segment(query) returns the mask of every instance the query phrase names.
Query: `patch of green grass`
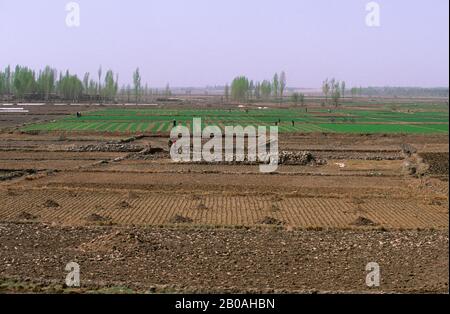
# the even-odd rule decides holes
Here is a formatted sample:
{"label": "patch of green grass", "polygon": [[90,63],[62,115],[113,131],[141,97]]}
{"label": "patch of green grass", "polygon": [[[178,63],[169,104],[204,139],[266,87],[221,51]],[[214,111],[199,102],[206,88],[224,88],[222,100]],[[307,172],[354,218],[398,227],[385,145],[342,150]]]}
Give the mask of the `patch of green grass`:
{"label": "patch of green grass", "polygon": [[423,104],[399,105],[386,105],[375,110],[366,109],[369,105],[365,104],[365,109],[361,109],[349,107],[342,109],[310,108],[307,113],[304,108],[284,109],[251,109],[247,111],[239,109],[228,110],[220,109],[205,109],[201,110],[187,109],[176,110],[168,109],[125,109],[121,108],[101,110],[85,113],[79,118],[72,116],[55,122],[32,124],[21,129],[27,131],[63,131],[134,132],[165,133],[170,132],[173,120],[178,121],[179,125],[191,126],[193,118],[201,118],[203,127],[207,125],[234,126],[274,126],[279,120],[279,133],[306,132],[369,133],[448,133],[448,125],[449,121],[448,108]]}
{"label": "patch of green grass", "polygon": [[448,125],[432,124],[409,125],[401,124],[320,124],[319,126],[325,129],[330,132],[343,133],[448,133]]}

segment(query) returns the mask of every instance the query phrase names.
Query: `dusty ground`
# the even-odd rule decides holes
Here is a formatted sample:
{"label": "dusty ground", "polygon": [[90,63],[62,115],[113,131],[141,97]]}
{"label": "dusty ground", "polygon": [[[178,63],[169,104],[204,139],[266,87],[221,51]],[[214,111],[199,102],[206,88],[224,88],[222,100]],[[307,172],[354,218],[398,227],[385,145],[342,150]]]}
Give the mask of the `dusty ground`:
{"label": "dusty ground", "polygon": [[[2,239],[2,249],[0,255],[2,280],[12,282],[18,279],[29,283],[59,284],[65,277],[64,267],[70,260],[80,263],[81,275],[84,289],[126,286],[136,291],[171,292],[328,292],[448,292],[448,231],[411,231],[307,230],[288,231],[269,229],[253,229],[137,228],[120,228],[54,227],[37,224],[0,224],[0,235]],[[374,260],[381,266],[381,288],[369,289],[365,284],[366,273],[365,266]],[[35,285],[33,289],[43,289]]]}
{"label": "dusty ground", "polygon": [[[308,134],[282,135],[279,149],[293,151],[309,150],[315,157],[326,159],[325,165],[281,165],[275,174],[261,174],[255,165],[221,165],[173,164],[166,153],[141,155],[139,151],[149,147],[167,149],[167,139],[163,137],[145,137],[130,140],[127,136],[95,134],[24,134],[10,128],[0,134],[0,288],[6,291],[62,291],[67,261],[77,261],[81,266],[83,289],[104,289],[110,287],[127,287],[135,291],[198,292],[228,291],[299,292],[448,292],[448,135],[345,135]],[[374,291],[365,285],[365,264],[378,261],[382,272],[382,286]],[[81,108],[60,106],[54,114],[64,114]],[[404,150],[412,145],[414,152]]]}

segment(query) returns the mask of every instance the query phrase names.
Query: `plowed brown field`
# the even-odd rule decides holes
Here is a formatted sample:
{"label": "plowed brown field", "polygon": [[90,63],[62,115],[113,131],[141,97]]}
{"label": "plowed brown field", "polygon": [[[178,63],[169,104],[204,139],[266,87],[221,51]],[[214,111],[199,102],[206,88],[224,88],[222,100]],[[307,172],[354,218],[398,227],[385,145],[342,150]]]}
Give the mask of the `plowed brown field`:
{"label": "plowed brown field", "polygon": [[[326,159],[325,165],[281,165],[274,174],[261,174],[257,166],[246,165],[176,164],[163,155],[139,156],[135,149],[127,151],[128,139],[115,136],[59,134],[25,134],[18,132],[2,132],[0,138],[0,235],[4,249],[0,249],[0,281],[31,279],[39,284],[50,284],[63,278],[58,270],[70,260],[79,260],[88,271],[89,284],[96,286],[124,285],[142,291],[150,287],[157,291],[303,292],[328,291],[341,292],[370,291],[364,284],[364,267],[368,262],[379,261],[384,268],[383,286],[378,291],[409,292],[448,292],[448,177],[441,169],[448,169],[448,137],[441,135],[405,135],[283,134],[280,139],[280,149],[292,151],[308,150],[316,157]],[[87,145],[107,145],[112,142],[126,145],[123,151],[76,152],[71,149]],[[167,138],[145,136],[128,143],[167,149]],[[31,257],[22,264],[14,247]],[[402,151],[404,143],[418,150],[411,155]],[[43,281],[30,275],[40,274]],[[111,273],[103,274],[103,269],[111,269]],[[101,272],[104,283],[97,281]],[[413,268],[405,267],[404,260]]]}
{"label": "plowed brown field", "polygon": [[[0,213],[0,221],[23,221],[19,214],[26,212],[36,217],[33,221],[71,225],[80,225],[93,223],[87,218],[93,214],[103,217],[112,223],[122,225],[157,225],[172,224],[171,219],[178,215],[192,219],[192,224],[199,225],[250,226],[263,223],[264,217],[273,217],[286,226],[298,227],[351,228],[354,221],[359,217],[363,216],[371,220],[378,226],[388,228],[448,228],[448,211],[445,205],[422,204],[413,200],[401,200],[380,198],[357,201],[351,199],[302,197],[259,196],[197,195],[176,193],[172,194],[161,193],[135,192],[132,198],[121,191],[111,192],[43,189],[45,190],[12,190],[0,192],[2,200],[2,209]],[[45,206],[49,200],[58,203],[57,207]]]}

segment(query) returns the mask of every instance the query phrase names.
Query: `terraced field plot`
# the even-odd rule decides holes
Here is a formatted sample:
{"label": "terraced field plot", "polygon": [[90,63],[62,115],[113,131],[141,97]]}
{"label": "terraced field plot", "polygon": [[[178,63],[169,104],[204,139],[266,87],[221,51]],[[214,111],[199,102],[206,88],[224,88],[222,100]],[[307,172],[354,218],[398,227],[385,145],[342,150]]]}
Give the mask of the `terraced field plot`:
{"label": "terraced field plot", "polygon": [[278,123],[280,133],[298,132],[307,133],[311,132],[330,133],[448,133],[448,110],[420,111],[401,112],[386,109],[372,110],[341,109],[331,110],[320,108],[314,108],[307,111],[301,108],[297,109],[251,109],[245,110],[239,109],[227,110],[223,109],[209,110],[192,110],[184,109],[178,110],[156,109],[124,109],[118,108],[87,112],[81,118],[71,117],[48,123],[30,125],[22,129],[28,131],[34,130],[55,131],[77,131],[131,133],[167,133],[171,130],[174,119],[180,125],[191,127],[193,118],[201,118],[203,126],[214,125],[221,127],[232,125],[272,126]]}
{"label": "terraced field plot", "polygon": [[419,190],[415,187],[422,181],[405,178],[401,173],[402,161],[367,161],[361,160],[345,161],[347,169],[341,169],[332,163],[321,167],[298,166],[281,166],[279,172],[267,177],[258,172],[256,167],[241,165],[212,167],[208,165],[172,165],[166,160],[150,162],[129,160],[116,163],[95,166],[83,171],[72,170],[34,180],[23,180],[9,186],[8,190],[0,191],[0,195],[4,201],[0,211],[0,221],[35,221],[68,225],[87,225],[101,223],[124,225],[168,225],[180,223],[192,225],[239,226],[272,225],[299,228],[352,228],[360,223],[365,227],[404,228],[448,228],[448,209],[444,192]]}
{"label": "terraced field plot", "polygon": [[[64,225],[83,225],[99,222],[105,222],[122,225],[168,225],[177,223],[177,217],[183,217],[192,225],[250,226],[267,224],[282,225],[296,227],[351,228],[360,216],[368,217],[377,226],[388,228],[448,228],[448,215],[445,209],[438,205],[419,204],[415,201],[370,199],[360,203],[350,199],[326,198],[303,198],[294,197],[275,199],[270,196],[235,196],[213,195],[197,196],[182,194],[147,193],[137,192],[131,198],[125,193],[109,192],[69,191],[62,189],[52,189],[48,190],[30,190],[24,195],[18,191],[0,192],[3,202],[0,218],[1,221],[13,221],[32,220],[48,223],[56,223]],[[23,218],[25,211],[28,216]],[[266,222],[265,218],[273,221]]]}

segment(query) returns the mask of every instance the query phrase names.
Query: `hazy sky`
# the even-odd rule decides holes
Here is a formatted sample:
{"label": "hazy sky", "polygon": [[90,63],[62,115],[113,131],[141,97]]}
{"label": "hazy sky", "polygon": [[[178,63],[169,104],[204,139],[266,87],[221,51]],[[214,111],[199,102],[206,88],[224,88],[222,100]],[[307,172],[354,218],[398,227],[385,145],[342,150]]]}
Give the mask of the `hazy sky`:
{"label": "hazy sky", "polygon": [[286,70],[289,86],[306,87],[319,87],[325,77],[334,77],[347,81],[347,86],[449,86],[449,0],[380,0],[380,27],[366,27],[366,0],[122,0],[77,0],[80,7],[80,27],[66,27],[66,0],[0,0],[0,66],[23,64],[38,69],[48,64],[58,69],[68,69],[80,75],[87,71],[95,74],[99,65],[119,72],[121,83],[129,83],[134,69],[139,66],[144,80],[154,87],[163,86],[168,82],[173,86],[191,86],[222,85],[231,81],[234,76],[244,74],[255,80],[270,79],[275,71]]}

